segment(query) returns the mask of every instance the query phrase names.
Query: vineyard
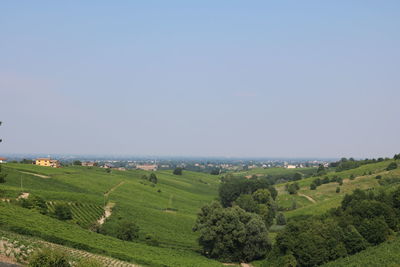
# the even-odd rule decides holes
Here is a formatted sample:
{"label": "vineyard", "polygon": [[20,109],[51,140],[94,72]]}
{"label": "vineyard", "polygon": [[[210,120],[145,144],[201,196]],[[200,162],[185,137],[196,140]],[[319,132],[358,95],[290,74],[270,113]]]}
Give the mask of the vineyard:
{"label": "vineyard", "polygon": [[73,220],[75,222],[79,225],[84,228],[89,228],[102,216],[104,212],[103,208],[99,205],[94,204],[90,204],[75,202],[49,201],[51,202],[47,202],[48,208],[50,213],[54,213],[54,208],[56,204],[67,204],[71,209]]}

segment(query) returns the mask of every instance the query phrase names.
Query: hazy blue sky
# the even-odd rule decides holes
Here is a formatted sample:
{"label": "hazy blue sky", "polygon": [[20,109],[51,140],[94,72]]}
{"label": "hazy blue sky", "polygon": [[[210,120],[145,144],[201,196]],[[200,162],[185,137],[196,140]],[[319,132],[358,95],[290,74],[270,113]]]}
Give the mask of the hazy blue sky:
{"label": "hazy blue sky", "polygon": [[0,2],[0,119],[5,123],[0,128],[0,135],[4,140],[0,147],[0,153],[53,153],[212,156],[331,157],[349,156],[362,157],[391,156],[400,151],[400,1],[319,1],[148,1],[10,1]]}

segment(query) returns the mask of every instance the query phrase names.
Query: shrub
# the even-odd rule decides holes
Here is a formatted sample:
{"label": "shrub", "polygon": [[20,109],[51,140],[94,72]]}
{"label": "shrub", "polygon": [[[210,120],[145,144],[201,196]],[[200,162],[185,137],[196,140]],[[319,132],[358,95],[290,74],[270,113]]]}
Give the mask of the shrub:
{"label": "shrub", "polygon": [[60,220],[68,220],[72,219],[72,215],[71,208],[66,204],[56,204],[54,208],[54,213],[56,217]]}
{"label": "shrub", "polygon": [[149,245],[154,246],[159,246],[159,240],[154,236],[150,234],[146,234],[145,238],[145,242]]}
{"label": "shrub", "polygon": [[276,224],[279,225],[286,225],[286,219],[283,213],[278,213],[276,220]]}
{"label": "shrub", "polygon": [[39,250],[34,253],[31,257],[29,261],[29,266],[32,267],[71,267],[71,266],[67,257],[66,254],[60,251],[56,250],[46,249],[42,249],[44,250]]}
{"label": "shrub", "polygon": [[340,193],[340,187],[337,187],[336,189],[336,193]]}
{"label": "shrub", "polygon": [[156,175],[153,173],[151,173],[149,177],[149,181],[153,183],[153,184],[157,184],[158,180]]}
{"label": "shrub", "polygon": [[381,175],[377,175],[375,178],[379,180],[380,179],[383,177]]}
{"label": "shrub", "polygon": [[116,237],[122,240],[129,241],[131,241],[138,238],[139,236],[139,228],[134,222],[130,221],[121,221],[118,225],[116,231]]}
{"label": "shrub", "polygon": [[310,190],[316,190],[317,187],[315,183],[313,183],[315,182],[311,183],[310,188]]}
{"label": "shrub", "polygon": [[396,162],[393,162],[389,164],[386,169],[388,171],[395,169],[398,167]]}
{"label": "shrub", "polygon": [[182,175],[183,171],[183,168],[179,167],[178,167],[174,169],[173,174],[176,175]]}

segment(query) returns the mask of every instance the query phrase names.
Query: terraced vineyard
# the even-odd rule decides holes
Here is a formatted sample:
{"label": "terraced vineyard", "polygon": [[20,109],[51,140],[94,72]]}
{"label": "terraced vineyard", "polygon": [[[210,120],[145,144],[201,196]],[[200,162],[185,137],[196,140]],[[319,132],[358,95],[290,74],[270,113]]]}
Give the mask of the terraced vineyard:
{"label": "terraced vineyard", "polygon": [[53,201],[49,201],[51,202],[47,202],[48,208],[51,213],[53,213],[55,205],[60,204],[67,204],[71,209],[73,220],[79,225],[84,228],[88,228],[91,226],[103,215],[104,211],[100,205],[75,202]]}

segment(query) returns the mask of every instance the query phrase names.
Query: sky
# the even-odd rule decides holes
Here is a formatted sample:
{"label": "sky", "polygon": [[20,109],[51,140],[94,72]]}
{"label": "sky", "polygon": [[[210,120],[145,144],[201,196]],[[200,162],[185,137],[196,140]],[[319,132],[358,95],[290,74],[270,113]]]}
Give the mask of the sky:
{"label": "sky", "polygon": [[390,157],[400,152],[400,72],[400,1],[345,0],[341,1],[227,1],[20,1],[6,0],[0,2],[0,121],[4,122],[0,129],[0,153],[22,153],[183,156],[244,157]]}

